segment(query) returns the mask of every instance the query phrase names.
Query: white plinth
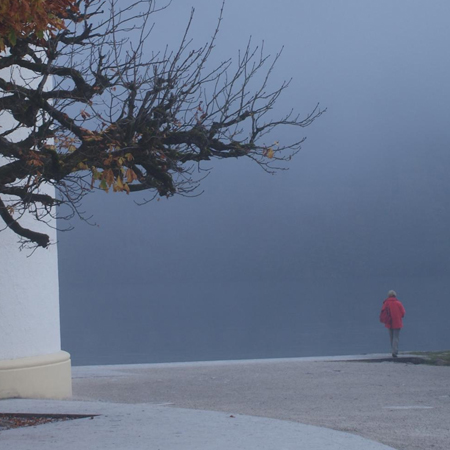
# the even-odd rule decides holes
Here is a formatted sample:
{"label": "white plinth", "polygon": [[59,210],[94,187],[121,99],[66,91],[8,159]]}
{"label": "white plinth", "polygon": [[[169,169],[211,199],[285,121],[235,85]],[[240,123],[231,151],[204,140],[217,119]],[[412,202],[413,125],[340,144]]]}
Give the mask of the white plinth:
{"label": "white plinth", "polygon": [[61,351],[54,354],[0,361],[0,398],[38,398],[61,399],[70,397],[72,395],[71,372],[71,365],[70,356],[67,352]]}

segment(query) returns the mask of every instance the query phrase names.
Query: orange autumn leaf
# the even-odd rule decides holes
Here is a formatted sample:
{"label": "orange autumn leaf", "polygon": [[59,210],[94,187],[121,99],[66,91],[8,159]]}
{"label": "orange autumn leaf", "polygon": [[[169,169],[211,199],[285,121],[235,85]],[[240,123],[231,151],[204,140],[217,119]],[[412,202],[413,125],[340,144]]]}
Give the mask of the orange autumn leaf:
{"label": "orange autumn leaf", "polygon": [[5,40],[13,47],[16,43],[17,39],[28,37],[32,35],[39,39],[43,38],[45,32],[53,33],[57,30],[65,28],[64,19],[67,15],[68,8],[73,12],[79,12],[76,0],[0,0],[0,51],[5,50]]}
{"label": "orange autumn leaf", "polygon": [[115,178],[112,170],[110,169],[103,171],[103,181],[104,179],[107,184],[107,185],[110,186],[114,183]]}
{"label": "orange autumn leaf", "polygon": [[137,176],[136,174],[132,169],[128,168],[126,172],[126,175],[127,183],[131,183],[139,178]]}

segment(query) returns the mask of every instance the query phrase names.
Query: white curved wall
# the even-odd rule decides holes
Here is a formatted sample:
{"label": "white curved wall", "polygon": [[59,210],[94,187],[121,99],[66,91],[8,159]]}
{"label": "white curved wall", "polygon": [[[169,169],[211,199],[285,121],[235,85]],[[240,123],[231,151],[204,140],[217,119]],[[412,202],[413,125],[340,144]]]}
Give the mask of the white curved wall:
{"label": "white curved wall", "polygon": [[[24,214],[19,221],[22,227],[49,234],[52,245],[47,249],[39,248],[34,251],[28,250],[19,250],[19,237],[0,222],[0,398],[17,397],[50,398],[63,398],[71,396],[71,383],[70,354],[61,351],[60,332],[58,271],[55,221],[47,217],[48,224],[38,222],[32,215]],[[0,71],[2,77],[33,84],[39,82],[32,73],[16,69],[5,69]],[[0,123],[3,129],[7,129],[16,123],[14,119],[7,111],[0,114]],[[14,134],[14,139],[19,140],[27,136],[28,130],[22,129]],[[43,192],[54,195],[53,186],[47,186]],[[0,166],[8,161],[0,157]]]}
{"label": "white curved wall", "polygon": [[[11,230],[7,229],[0,232],[0,342],[0,360],[20,358],[55,353],[61,349],[60,340],[59,295],[57,257],[57,249],[55,244],[48,249],[37,249],[32,256],[28,257],[30,251],[18,251],[17,236]],[[52,231],[52,242],[56,241],[55,231],[45,226],[45,232]],[[27,227],[26,221],[21,220],[21,224]],[[30,223],[36,230],[36,224]]]}
{"label": "white curved wall", "polygon": [[[21,358],[58,352],[60,347],[59,296],[57,257],[57,249],[56,244],[47,249],[38,248],[32,255],[30,250],[19,251],[18,236],[0,222],[0,351],[0,360]],[[36,84],[40,81],[32,72],[16,68],[0,70],[0,77],[7,79],[13,79],[17,82],[22,80],[24,84]],[[51,242],[56,243],[56,233],[55,229],[38,222],[29,215],[24,215],[20,220],[20,224],[24,227],[50,234]],[[7,130],[17,123],[9,112],[2,112],[0,116],[0,122],[3,130]],[[23,139],[28,133],[28,129],[22,129],[15,132],[12,139],[17,140]],[[49,194],[55,193],[50,185],[46,190]],[[0,156],[0,165],[6,164],[5,159]],[[49,224],[55,227],[55,220]]]}

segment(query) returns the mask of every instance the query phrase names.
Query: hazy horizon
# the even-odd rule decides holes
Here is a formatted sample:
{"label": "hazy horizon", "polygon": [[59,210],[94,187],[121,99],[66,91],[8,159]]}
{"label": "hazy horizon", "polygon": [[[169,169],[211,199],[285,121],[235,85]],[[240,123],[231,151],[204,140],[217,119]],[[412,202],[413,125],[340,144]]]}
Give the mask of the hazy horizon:
{"label": "hazy horizon", "polygon": [[[280,3],[251,0],[244,2],[228,0],[212,63],[237,55],[250,37],[256,45],[264,39],[266,51],[272,55],[285,46],[274,74],[275,80],[294,78],[275,110],[282,113],[293,107],[305,115],[318,103],[328,111],[308,128],[298,130],[295,137],[307,136],[301,152],[290,162],[288,171],[271,176],[249,161],[239,160],[214,162],[197,198],[173,198],[138,207],[130,196],[97,192],[87,197],[83,208],[94,215],[94,228],[78,220],[73,231],[59,234],[62,342],[76,364],[174,361],[208,359],[325,355],[389,351],[385,330],[377,318],[387,291],[395,288],[407,311],[399,350],[420,350],[448,348],[450,330],[447,324],[450,258],[448,231],[450,223],[449,193],[450,133],[448,121],[450,65],[447,48],[450,5],[446,2],[396,1],[284,1]],[[194,47],[202,45],[214,30],[221,4],[221,0],[174,0],[168,9],[154,16],[155,28],[148,45],[149,52],[166,44],[175,47],[193,5],[196,9],[192,32]],[[273,137],[281,142],[294,137],[293,130]]]}

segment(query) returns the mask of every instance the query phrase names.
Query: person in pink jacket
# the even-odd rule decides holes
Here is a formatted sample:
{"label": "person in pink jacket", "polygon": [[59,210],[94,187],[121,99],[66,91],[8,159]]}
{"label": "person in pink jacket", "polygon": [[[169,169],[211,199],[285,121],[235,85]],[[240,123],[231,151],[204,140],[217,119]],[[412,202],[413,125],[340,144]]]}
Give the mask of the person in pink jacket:
{"label": "person in pink jacket", "polygon": [[399,334],[403,326],[403,322],[402,320],[405,314],[405,309],[401,302],[397,299],[397,295],[395,291],[391,290],[388,293],[388,298],[384,300],[380,316],[380,321],[384,323],[386,328],[389,330],[390,340],[392,352],[392,356],[396,358],[398,354]]}

